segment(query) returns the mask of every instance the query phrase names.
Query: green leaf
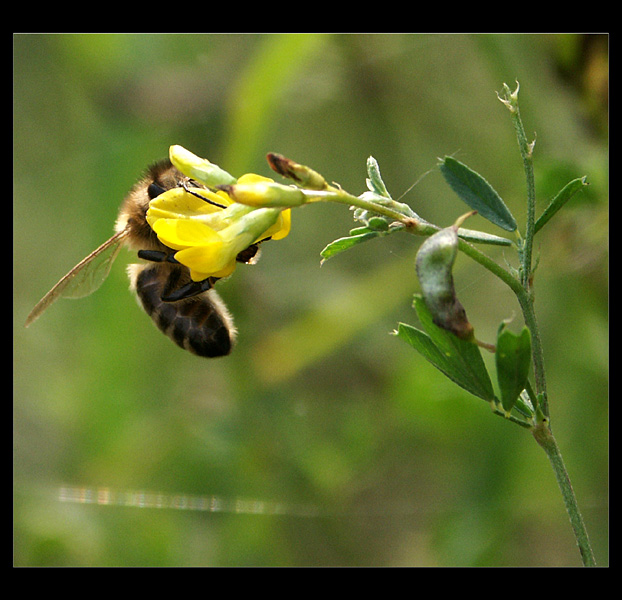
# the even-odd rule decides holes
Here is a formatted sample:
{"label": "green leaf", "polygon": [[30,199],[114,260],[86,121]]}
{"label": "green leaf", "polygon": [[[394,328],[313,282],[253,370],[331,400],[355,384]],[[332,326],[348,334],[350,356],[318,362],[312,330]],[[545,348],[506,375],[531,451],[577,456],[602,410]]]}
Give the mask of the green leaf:
{"label": "green leaf", "polygon": [[508,231],[514,231],[517,227],[516,221],[499,195],[483,177],[462,163],[447,155],[440,164],[440,169],[446,180],[459,197],[469,206],[482,216],[498,226]]}
{"label": "green leaf", "polygon": [[535,227],[534,232],[536,233],[552,218],[577,191],[588,185],[586,182],[586,177],[585,177],[575,179],[571,181],[558,193],[535,223]]}
{"label": "green leaf", "polygon": [[450,379],[469,392],[487,401],[495,399],[491,381],[483,361],[479,348],[475,343],[462,340],[450,333],[438,327],[433,323],[431,315],[422,297],[417,294],[414,299],[414,306],[425,332],[403,323],[398,324],[397,335],[409,344]]}
{"label": "green leaf", "polygon": [[373,230],[380,231],[388,231],[389,227],[389,223],[386,217],[380,217],[374,216],[369,218],[368,223],[368,227]]}
{"label": "green leaf", "polygon": [[349,236],[338,239],[328,244],[320,253],[324,261],[332,257],[361,243],[377,237],[384,236],[401,230],[405,227],[401,224],[393,225],[389,225],[385,219],[381,217],[372,217],[369,221],[367,226],[360,227],[352,229]]}
{"label": "green leaf", "polygon": [[459,228],[457,232],[458,236],[463,239],[470,242],[503,246],[509,246],[513,245],[512,240],[484,232],[474,230]]}
{"label": "green leaf", "polygon": [[344,251],[349,249],[358,244],[369,240],[379,236],[382,232],[369,230],[366,228],[358,228],[358,230],[354,230],[352,231],[366,230],[355,235],[351,235],[347,237],[340,238],[328,244],[321,252],[322,259],[326,260]]}
{"label": "green leaf", "polygon": [[499,330],[497,341],[495,357],[496,361],[497,375],[503,408],[508,413],[512,410],[520,394],[526,386],[531,359],[531,337],[528,328],[524,327],[519,335],[505,329],[503,324]]}
{"label": "green leaf", "polygon": [[367,184],[369,190],[383,197],[390,198],[390,196],[382,179],[377,161],[374,157],[370,156],[367,160],[367,171],[368,175]]}

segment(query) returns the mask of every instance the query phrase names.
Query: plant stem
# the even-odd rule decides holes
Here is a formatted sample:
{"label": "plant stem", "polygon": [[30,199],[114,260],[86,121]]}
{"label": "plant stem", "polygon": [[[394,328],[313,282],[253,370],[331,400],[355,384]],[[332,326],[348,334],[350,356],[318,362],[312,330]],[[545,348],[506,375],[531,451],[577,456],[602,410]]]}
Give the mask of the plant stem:
{"label": "plant stem", "polygon": [[530,331],[532,339],[532,352],[535,384],[539,399],[538,411],[540,416],[539,421],[533,429],[534,438],[547,454],[557,480],[583,562],[584,566],[595,566],[596,563],[587,532],[570,479],[564,464],[561,453],[549,425],[549,410],[546,389],[546,379],[544,365],[543,352],[539,330],[534,310],[533,299],[526,286],[526,282],[520,282],[508,272],[478,250],[464,241],[460,241],[459,249],[468,255],[501,279],[514,291],[522,310],[525,323]]}
{"label": "plant stem", "polygon": [[543,352],[539,330],[536,319],[532,298],[523,284],[509,272],[469,243],[460,240],[459,249],[486,268],[510,287],[517,297],[526,325],[530,331],[532,340],[532,353],[534,368],[534,375],[536,392],[542,395],[541,409],[545,416],[549,417],[546,389],[546,379]]}
{"label": "plant stem", "polygon": [[535,234],[535,207],[536,203],[535,188],[535,181],[533,169],[533,149],[536,141],[528,142],[520,115],[518,100],[519,85],[517,81],[517,86],[514,92],[510,92],[509,88],[504,83],[504,97],[498,96],[510,111],[516,134],[520,152],[523,162],[527,186],[527,214],[525,236],[520,253],[521,263],[521,280],[525,289],[529,291],[531,284],[531,275],[533,238]]}
{"label": "plant stem", "polygon": [[[376,202],[352,195],[341,188],[331,188],[324,190],[302,190],[308,197],[310,202],[317,201],[327,201],[339,203],[357,207],[392,219],[405,225],[410,232],[420,235],[431,235],[440,229],[415,215],[408,205],[389,200],[384,203]],[[407,212],[411,214],[404,214]]]}
{"label": "plant stem", "polygon": [[533,431],[534,438],[547,454],[555,474],[574,533],[584,566],[597,566],[587,532],[576,498],[558,446],[548,424],[548,419],[544,419]]}
{"label": "plant stem", "polygon": [[532,296],[529,293],[522,285],[519,292],[515,291],[519,303],[522,311],[524,320],[526,325],[530,331],[532,343],[532,355],[534,370],[534,375],[535,389],[540,398],[539,406],[545,416],[549,418],[549,411],[546,384],[546,376],[545,372],[543,351],[539,329],[536,319]]}
{"label": "plant stem", "polygon": [[517,131],[521,131],[518,135],[525,173],[526,174],[528,199],[527,206],[527,214],[525,236],[522,257],[522,281],[525,288],[529,289],[531,282],[532,252],[534,233],[535,235],[535,187],[532,155],[533,145],[527,143],[526,139],[518,111],[515,118]]}
{"label": "plant stem", "polygon": [[495,275],[510,287],[518,296],[522,289],[521,282],[517,279],[508,271],[468,242],[464,240],[460,239],[458,249],[480,264]]}
{"label": "plant stem", "polygon": [[519,83],[513,93],[504,83],[504,97],[499,99],[509,108],[516,133],[525,173],[527,185],[527,214],[525,236],[519,254],[521,262],[521,282],[520,289],[514,288],[524,316],[525,322],[529,329],[532,337],[532,350],[535,384],[539,399],[538,414],[539,421],[533,429],[533,434],[537,442],[546,452],[555,474],[583,561],[584,566],[596,566],[595,560],[583,519],[567,472],[558,446],[549,426],[549,414],[542,347],[533,304],[533,296],[530,292],[532,281],[532,250],[535,231],[535,182],[533,168],[533,149],[536,141],[528,142],[520,115],[518,104]]}

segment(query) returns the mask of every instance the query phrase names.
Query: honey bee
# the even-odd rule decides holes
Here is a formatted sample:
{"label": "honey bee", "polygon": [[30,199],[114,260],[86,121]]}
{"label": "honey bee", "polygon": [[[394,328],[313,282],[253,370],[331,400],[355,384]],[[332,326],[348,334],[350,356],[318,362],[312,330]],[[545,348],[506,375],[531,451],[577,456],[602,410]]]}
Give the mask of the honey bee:
{"label": "honey bee", "polygon": [[[218,278],[212,277],[196,282],[191,279],[188,268],[177,262],[174,257],[175,251],[161,243],[147,222],[146,215],[150,201],[169,189],[180,186],[209,203],[216,204],[199,193],[206,188],[183,175],[167,159],[150,166],[143,178],[132,187],[122,203],[115,227],[115,234],[71,269],[35,306],[26,320],[26,326],[30,325],[59,297],[79,298],[93,293],[105,280],[116,257],[123,246],[134,252],[147,263],[129,265],[130,288],[134,291],[140,304],[161,331],[182,348],[196,355],[208,358],[229,355],[234,345],[237,333],[228,309],[213,287]],[[258,257],[259,248],[256,242],[238,254],[237,261],[245,263],[255,262]]]}

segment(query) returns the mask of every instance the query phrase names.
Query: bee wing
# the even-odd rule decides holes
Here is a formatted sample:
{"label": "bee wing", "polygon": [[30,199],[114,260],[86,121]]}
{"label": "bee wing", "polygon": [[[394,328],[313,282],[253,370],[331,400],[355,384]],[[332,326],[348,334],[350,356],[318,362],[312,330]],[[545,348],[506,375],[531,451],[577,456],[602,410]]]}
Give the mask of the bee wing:
{"label": "bee wing", "polygon": [[27,327],[33,323],[44,311],[60,297],[73,298],[79,298],[87,296],[99,288],[108,275],[112,265],[121,247],[121,243],[128,234],[130,230],[124,229],[113,236],[88,255],[73,268],[40,300],[27,317],[25,325]]}

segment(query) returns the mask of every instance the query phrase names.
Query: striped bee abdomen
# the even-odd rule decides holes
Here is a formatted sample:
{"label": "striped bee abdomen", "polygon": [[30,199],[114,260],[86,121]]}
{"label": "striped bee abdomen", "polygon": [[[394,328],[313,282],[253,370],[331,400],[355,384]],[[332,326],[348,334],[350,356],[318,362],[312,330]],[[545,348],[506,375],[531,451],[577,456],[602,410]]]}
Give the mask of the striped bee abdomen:
{"label": "striped bee abdomen", "polygon": [[167,296],[184,278],[183,266],[165,265],[159,263],[152,265],[131,265],[128,271],[132,286],[144,310],[153,320],[159,329],[179,346],[199,356],[210,358],[228,355],[231,351],[235,342],[236,332],[232,319],[225,305],[215,290],[211,289],[193,297],[175,302],[164,302],[161,298]]}

